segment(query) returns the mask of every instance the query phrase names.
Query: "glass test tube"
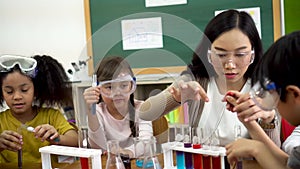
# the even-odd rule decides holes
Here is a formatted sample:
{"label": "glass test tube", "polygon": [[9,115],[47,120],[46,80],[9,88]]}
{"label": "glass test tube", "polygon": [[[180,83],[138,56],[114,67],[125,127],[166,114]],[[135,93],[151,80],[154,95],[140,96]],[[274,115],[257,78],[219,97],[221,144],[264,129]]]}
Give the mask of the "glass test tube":
{"label": "glass test tube", "polygon": [[213,169],[221,169],[221,157],[219,156],[212,156],[211,160],[212,158],[212,165]]}
{"label": "glass test tube", "polygon": [[[235,140],[238,140],[236,139],[241,138],[241,126],[239,125],[235,125],[234,130],[235,128]],[[236,165],[236,169],[242,169],[243,167],[242,160],[238,160],[238,161]]]}
{"label": "glass test tube", "polygon": [[[176,151],[176,161],[177,169],[185,169],[185,165],[184,152],[180,151]],[[175,126],[175,140],[176,144],[181,143],[183,140],[183,134],[182,125],[178,124],[176,125]]]}
{"label": "glass test tube", "polygon": [[[183,140],[184,144],[184,148],[192,148],[191,139],[190,140],[191,134],[191,130],[190,126],[186,125],[184,126],[183,127],[184,138]],[[193,159],[193,154],[189,152],[184,152],[185,165],[185,169],[193,169],[193,162],[192,157]]]}
{"label": "glass test tube", "polygon": [[[22,147],[21,149],[17,151],[18,155],[18,169],[22,169],[23,160],[22,155]],[[22,135],[22,124],[17,130],[18,133]]]}
{"label": "glass test tube", "polygon": [[[97,85],[97,76],[98,75],[94,74],[92,76],[92,87],[96,87]],[[96,113],[96,103],[93,103],[91,106],[91,112],[94,116]]]}
{"label": "glass test tube", "polygon": [[[211,133],[211,129],[207,128],[200,128],[201,135],[202,139],[201,137],[202,147],[203,149],[208,150],[210,149],[210,142],[211,136],[210,138]],[[203,164],[203,168],[206,169],[211,169],[212,167],[212,161],[211,156],[207,155],[203,155],[202,160]]]}
{"label": "glass test tube", "polygon": [[[80,128],[78,132],[78,138],[79,136],[78,141],[79,141],[78,143],[80,148],[88,148],[88,129],[86,128]],[[81,157],[80,156],[80,160],[81,168],[84,169],[89,169],[89,158]]]}
{"label": "glass test tube", "polygon": [[[200,149],[202,147],[201,144],[200,140],[201,136],[200,128],[196,127],[195,127],[193,128],[192,129],[192,140],[193,146],[192,144],[193,149]],[[193,161],[194,169],[202,169],[202,154],[194,153],[193,156]]]}
{"label": "glass test tube", "polygon": [[[211,149],[214,151],[218,151],[219,149],[220,144],[219,135],[219,131],[218,129],[214,129],[216,130],[212,131],[211,140]],[[219,156],[212,156],[212,165],[213,169],[221,169],[221,157]]]}
{"label": "glass test tube", "polygon": [[203,168],[206,169],[211,169],[212,167],[211,160],[211,156],[205,155],[203,155]]}

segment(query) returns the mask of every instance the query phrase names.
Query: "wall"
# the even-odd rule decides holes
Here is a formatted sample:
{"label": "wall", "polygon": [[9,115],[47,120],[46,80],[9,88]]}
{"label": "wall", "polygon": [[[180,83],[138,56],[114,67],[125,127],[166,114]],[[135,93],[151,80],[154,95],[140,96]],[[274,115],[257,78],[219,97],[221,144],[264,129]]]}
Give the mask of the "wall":
{"label": "wall", "polygon": [[86,56],[85,48],[86,40],[86,36],[84,14],[84,5],[82,0],[23,0],[0,0],[0,55],[5,54],[14,54],[25,55],[44,54],[51,55],[64,65],[63,66],[67,69],[72,68],[70,63],[73,61],[78,61],[79,58],[85,58]]}
{"label": "wall", "polygon": [[299,0],[285,0],[284,3],[284,14],[285,34],[287,34],[297,30],[300,30],[300,23],[299,19],[300,15],[300,4]]}

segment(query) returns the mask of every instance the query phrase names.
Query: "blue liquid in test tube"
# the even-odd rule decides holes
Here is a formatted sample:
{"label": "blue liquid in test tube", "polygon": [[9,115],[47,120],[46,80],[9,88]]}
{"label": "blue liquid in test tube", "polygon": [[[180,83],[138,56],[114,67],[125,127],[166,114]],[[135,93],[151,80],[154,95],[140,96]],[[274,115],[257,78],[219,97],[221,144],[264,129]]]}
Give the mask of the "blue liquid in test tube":
{"label": "blue liquid in test tube", "polygon": [[177,169],[185,169],[185,163],[184,152],[180,151],[176,151],[176,159]]}
{"label": "blue liquid in test tube", "polygon": [[[92,79],[92,87],[96,87],[97,85],[97,75],[95,74],[93,74]],[[93,103],[91,106],[91,112],[92,114],[96,114],[96,103]]]}

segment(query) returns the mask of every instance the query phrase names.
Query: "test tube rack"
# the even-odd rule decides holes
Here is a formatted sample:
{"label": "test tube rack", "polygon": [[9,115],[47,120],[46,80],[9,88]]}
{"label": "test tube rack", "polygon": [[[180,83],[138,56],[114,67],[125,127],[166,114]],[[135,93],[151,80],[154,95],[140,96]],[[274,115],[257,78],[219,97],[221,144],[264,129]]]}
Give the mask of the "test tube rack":
{"label": "test tube rack", "polygon": [[164,169],[173,169],[177,168],[173,163],[173,151],[179,151],[192,153],[205,155],[206,156],[218,157],[218,155],[221,159],[221,169],[225,169],[225,163],[226,149],[223,147],[216,146],[215,145],[214,150],[210,149],[202,149],[204,148],[197,149],[189,148],[185,148],[183,143],[181,142],[169,142],[162,144],[162,145],[164,160]]}
{"label": "test tube rack", "polygon": [[69,156],[91,158],[92,165],[92,169],[100,169],[102,168],[101,159],[102,152],[101,149],[92,149],[80,148],[64,146],[54,145],[49,145],[51,146],[46,146],[39,149],[39,151],[41,154],[42,164],[42,168],[45,169],[52,169],[51,163],[51,159],[50,155],[52,154]]}

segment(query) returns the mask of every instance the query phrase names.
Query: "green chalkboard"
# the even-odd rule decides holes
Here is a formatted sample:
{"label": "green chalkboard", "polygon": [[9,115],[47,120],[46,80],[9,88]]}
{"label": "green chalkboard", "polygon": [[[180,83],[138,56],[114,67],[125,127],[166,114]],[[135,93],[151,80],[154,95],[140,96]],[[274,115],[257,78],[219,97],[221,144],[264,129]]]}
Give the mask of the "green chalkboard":
{"label": "green chalkboard", "polygon": [[[206,24],[214,17],[214,11],[219,10],[238,8],[260,7],[261,23],[261,32],[264,49],[268,48],[273,42],[273,15],[272,0],[188,0],[188,4],[156,7],[151,7],[145,8],[145,0],[90,0],[90,13],[92,36],[92,42],[94,66],[104,57],[108,55],[119,55],[125,57],[129,62],[133,68],[155,67],[178,66],[183,66],[189,63],[192,57],[192,52],[199,42]],[[128,50],[123,50],[122,42],[121,21],[129,19],[151,18],[154,17],[162,17],[163,48],[150,49]]]}
{"label": "green chalkboard", "polygon": [[284,1],[284,9],[285,33],[287,34],[297,30],[300,30],[300,19],[299,21],[300,13],[300,1],[298,0],[288,0]]}

